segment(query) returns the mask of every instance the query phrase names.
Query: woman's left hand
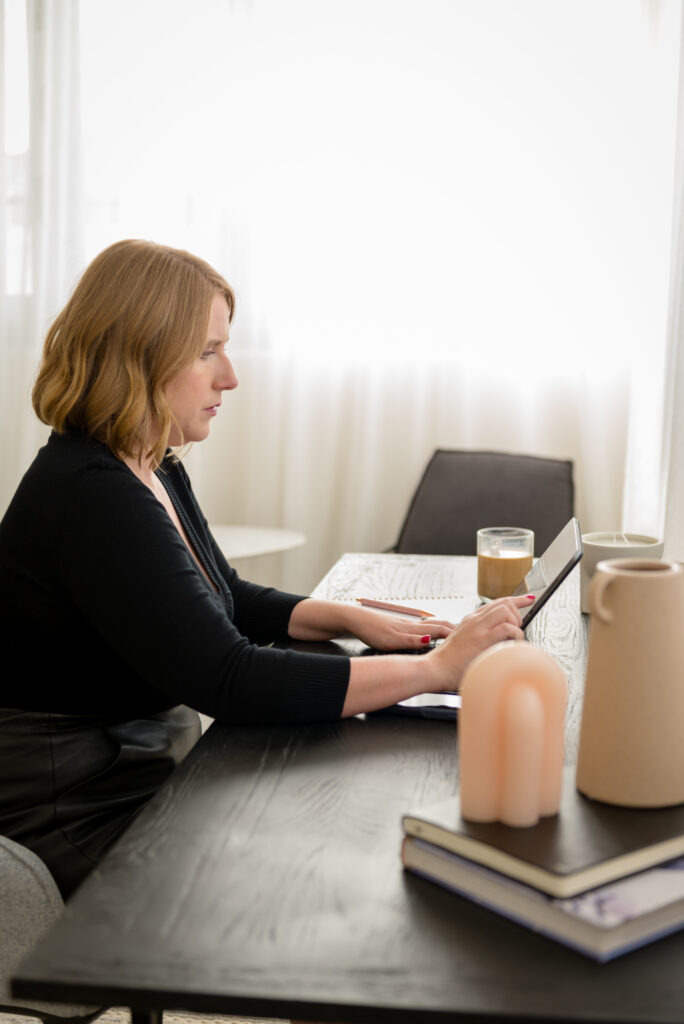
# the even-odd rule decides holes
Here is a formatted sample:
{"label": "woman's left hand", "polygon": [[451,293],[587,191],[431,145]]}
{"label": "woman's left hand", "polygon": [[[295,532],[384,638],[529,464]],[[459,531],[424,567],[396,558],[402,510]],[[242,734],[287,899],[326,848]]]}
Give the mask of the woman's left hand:
{"label": "woman's left hand", "polygon": [[447,638],[457,625],[442,619],[427,618],[423,620],[401,615],[394,615],[379,611],[364,610],[352,627],[354,634],[363,642],[375,649],[383,651],[393,651],[416,650],[426,647],[432,640]]}
{"label": "woman's left hand", "polygon": [[447,638],[457,626],[453,622],[432,618],[422,619],[363,607],[347,602],[330,601],[308,598],[299,602],[293,609],[288,627],[289,635],[294,639],[309,641],[320,641],[351,634],[373,648],[383,651],[399,651],[416,650],[426,647],[431,640]]}

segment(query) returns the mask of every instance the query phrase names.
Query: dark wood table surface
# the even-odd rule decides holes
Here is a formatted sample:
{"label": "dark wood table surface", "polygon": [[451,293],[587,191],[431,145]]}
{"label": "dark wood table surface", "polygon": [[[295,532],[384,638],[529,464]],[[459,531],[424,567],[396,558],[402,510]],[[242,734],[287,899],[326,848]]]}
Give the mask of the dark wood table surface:
{"label": "dark wood table surface", "polygon": [[[132,1006],[136,1020],[163,1009],[346,1022],[531,1021],[684,1022],[684,931],[603,966],[402,870],[399,857],[402,812],[453,793],[457,784],[457,727],[451,723],[369,715],[325,726],[237,728],[215,724],[71,901],[54,929],[24,962],[15,981],[17,996]],[[474,585],[474,559],[383,557],[350,555],[341,560],[316,591],[337,599],[364,595],[417,597],[440,576],[444,590],[467,590]],[[567,758],[574,760],[588,627],[579,612],[576,570],[529,629],[530,640],[553,652],[570,676]],[[392,573],[392,588],[376,574]]]}

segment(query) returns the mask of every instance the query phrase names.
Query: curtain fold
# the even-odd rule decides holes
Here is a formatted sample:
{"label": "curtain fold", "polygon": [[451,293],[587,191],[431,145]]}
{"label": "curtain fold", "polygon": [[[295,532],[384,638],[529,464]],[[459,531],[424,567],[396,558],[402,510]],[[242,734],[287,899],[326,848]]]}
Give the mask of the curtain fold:
{"label": "curtain fold", "polygon": [[[0,305],[0,421],[4,443],[0,479],[0,506],[3,510],[46,433],[33,414],[30,403],[30,389],[46,329],[66,299],[83,264],[83,210],[79,64],[79,0],[28,0],[20,5],[25,11],[27,52],[27,96],[23,94],[21,81],[12,80],[6,102],[15,104],[13,118],[26,118],[26,149],[3,147],[3,217],[0,223],[2,256],[2,301]],[[5,0],[2,0],[2,20],[5,25]]]}
{"label": "curtain fold", "polygon": [[27,244],[31,244],[33,299],[31,336],[40,339],[47,322],[58,312],[72,288],[84,258],[83,150],[80,95],[79,0],[27,0],[29,76],[30,140],[27,173]]}
{"label": "curtain fold", "polygon": [[672,229],[671,265],[669,289],[667,351],[662,423],[660,477],[656,492],[659,500],[658,511],[665,538],[664,557],[684,561],[684,17],[681,26],[677,143],[674,179],[674,193]]}

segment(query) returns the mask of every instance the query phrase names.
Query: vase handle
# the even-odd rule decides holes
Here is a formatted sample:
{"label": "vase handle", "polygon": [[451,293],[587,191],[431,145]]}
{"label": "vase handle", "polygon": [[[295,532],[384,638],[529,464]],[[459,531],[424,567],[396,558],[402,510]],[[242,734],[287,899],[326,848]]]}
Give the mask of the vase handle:
{"label": "vase handle", "polygon": [[603,600],[605,590],[612,581],[611,577],[601,572],[597,572],[594,576],[591,581],[588,599],[590,613],[605,623],[612,623],[613,616],[611,611],[605,604]]}

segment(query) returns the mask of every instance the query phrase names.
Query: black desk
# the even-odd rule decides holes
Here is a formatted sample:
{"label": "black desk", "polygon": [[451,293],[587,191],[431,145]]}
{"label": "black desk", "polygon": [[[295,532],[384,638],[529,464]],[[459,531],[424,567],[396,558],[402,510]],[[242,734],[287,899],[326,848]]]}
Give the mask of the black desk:
{"label": "black desk", "polygon": [[[403,810],[453,793],[457,778],[457,733],[452,724],[373,717],[302,728],[236,728],[214,725],[69,904],[62,919],[22,966],[15,988],[18,996],[131,1006],[136,1011],[168,1009],[262,1015],[325,1021],[409,1022],[523,1020],[544,1021],[667,1022],[684,1021],[684,932],[603,966],[400,870],[399,851]],[[577,611],[577,581],[571,577],[540,618],[536,641],[561,654],[575,674],[583,664],[586,624]],[[577,696],[571,699],[569,732],[576,717]]]}

